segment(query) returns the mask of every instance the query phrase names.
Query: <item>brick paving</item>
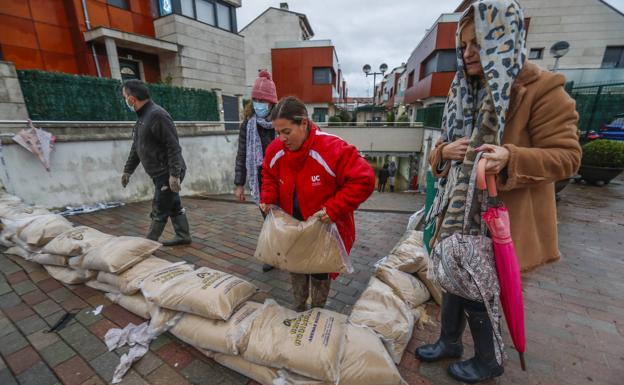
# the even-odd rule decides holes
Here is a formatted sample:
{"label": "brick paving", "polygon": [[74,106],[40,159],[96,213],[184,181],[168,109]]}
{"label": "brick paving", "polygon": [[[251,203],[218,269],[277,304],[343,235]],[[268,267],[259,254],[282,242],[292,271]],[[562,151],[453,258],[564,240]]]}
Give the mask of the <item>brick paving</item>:
{"label": "brick paving", "polygon": [[[621,384],[624,377],[624,291],[624,257],[622,252],[624,239],[624,184],[620,180],[602,188],[572,185],[564,191],[559,207],[561,248],[564,255],[562,261],[528,274],[523,278],[528,342],[527,356],[529,372],[520,371],[516,353],[509,347],[505,375],[493,384]],[[102,293],[81,285],[62,285],[53,279],[38,265],[0,254],[0,384],[61,384],[92,385],[108,383],[124,349],[108,352],[102,341],[108,328],[143,322],[140,318],[107,300]],[[188,247],[164,248],[157,252],[157,256],[173,261],[185,260],[199,266],[209,266],[236,274],[252,281],[264,292],[286,306],[291,306],[287,274],[277,271],[262,274],[260,265],[251,259],[261,224],[259,212],[253,205],[206,199],[186,199],[185,204],[189,211],[195,242]],[[422,195],[384,194],[375,196],[363,212],[357,212],[358,240],[352,254],[356,272],[333,283],[328,307],[346,314],[365,287],[376,261],[387,253],[401,235],[410,212],[422,205]],[[149,353],[130,370],[122,384],[255,384],[242,376],[221,366],[168,334],[163,334],[151,344]],[[70,220],[116,235],[142,235],[147,231],[149,203],[141,203],[76,217]],[[444,373],[447,362],[437,364],[421,364],[412,354],[416,347],[437,338],[438,325],[417,329],[400,366],[401,373],[410,384],[457,384]],[[45,332],[69,311],[76,315],[58,334]],[[100,304],[105,305],[104,312],[96,316],[88,311]],[[437,307],[429,304],[428,311],[439,321]],[[467,332],[464,340],[470,347],[470,338]],[[168,226],[166,236],[173,234]],[[468,346],[466,356],[473,352]]]}

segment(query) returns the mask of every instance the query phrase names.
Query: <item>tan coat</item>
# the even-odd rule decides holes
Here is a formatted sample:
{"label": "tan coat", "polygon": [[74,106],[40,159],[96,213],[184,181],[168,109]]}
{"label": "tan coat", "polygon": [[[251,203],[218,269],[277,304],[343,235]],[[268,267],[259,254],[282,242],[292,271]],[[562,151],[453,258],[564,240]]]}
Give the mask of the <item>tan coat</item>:
{"label": "tan coat", "polygon": [[[510,211],[512,235],[522,271],[527,271],[560,258],[558,246],[556,201],[555,202],[554,182],[574,175],[580,165],[581,151],[577,134],[578,115],[575,109],[575,103],[563,88],[565,80],[562,75],[542,70],[535,64],[528,62],[512,86],[510,106],[502,143],[510,152],[510,158],[506,170],[506,177],[499,174],[498,182],[499,195]],[[435,171],[441,160],[442,149],[447,143],[439,143],[430,155],[429,160],[435,177],[445,177],[450,165],[441,172]]]}

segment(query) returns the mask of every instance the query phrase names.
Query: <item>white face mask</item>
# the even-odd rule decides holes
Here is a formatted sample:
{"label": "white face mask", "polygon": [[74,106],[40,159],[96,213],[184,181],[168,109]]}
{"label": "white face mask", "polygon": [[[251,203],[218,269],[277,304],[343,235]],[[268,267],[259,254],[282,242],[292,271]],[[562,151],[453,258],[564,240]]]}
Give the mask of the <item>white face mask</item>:
{"label": "white face mask", "polygon": [[135,112],[134,106],[130,105],[130,102],[129,104],[128,99],[124,99],[127,106],[131,111]]}

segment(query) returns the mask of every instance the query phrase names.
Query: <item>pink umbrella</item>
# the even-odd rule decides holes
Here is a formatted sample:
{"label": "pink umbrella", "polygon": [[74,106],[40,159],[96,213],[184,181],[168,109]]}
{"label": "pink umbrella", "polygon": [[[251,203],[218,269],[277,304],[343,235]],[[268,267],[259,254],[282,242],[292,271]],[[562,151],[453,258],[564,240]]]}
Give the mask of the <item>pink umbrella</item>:
{"label": "pink umbrella", "polygon": [[500,297],[505,317],[514,346],[518,352],[522,369],[526,370],[524,355],[526,347],[524,316],[524,309],[522,293],[522,286],[519,265],[511,236],[509,213],[501,201],[497,199],[497,195],[495,175],[491,174],[486,175],[485,171],[486,159],[481,159],[477,166],[477,187],[481,190],[488,189],[488,194],[493,203],[483,214],[482,218],[486,223],[492,239],[496,266],[501,292]]}

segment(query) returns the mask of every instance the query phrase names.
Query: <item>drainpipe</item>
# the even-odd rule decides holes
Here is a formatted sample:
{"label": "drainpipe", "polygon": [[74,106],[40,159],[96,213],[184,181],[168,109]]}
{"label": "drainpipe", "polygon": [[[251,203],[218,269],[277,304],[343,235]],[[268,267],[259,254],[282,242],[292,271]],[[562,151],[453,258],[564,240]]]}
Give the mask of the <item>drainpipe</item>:
{"label": "drainpipe", "polygon": [[[93,43],[90,43],[92,54],[96,68],[97,74],[98,77],[102,77],[101,72],[100,66],[97,57],[94,45]],[[82,0],[82,6],[87,30],[91,30],[91,27],[87,9],[86,0]]]}

